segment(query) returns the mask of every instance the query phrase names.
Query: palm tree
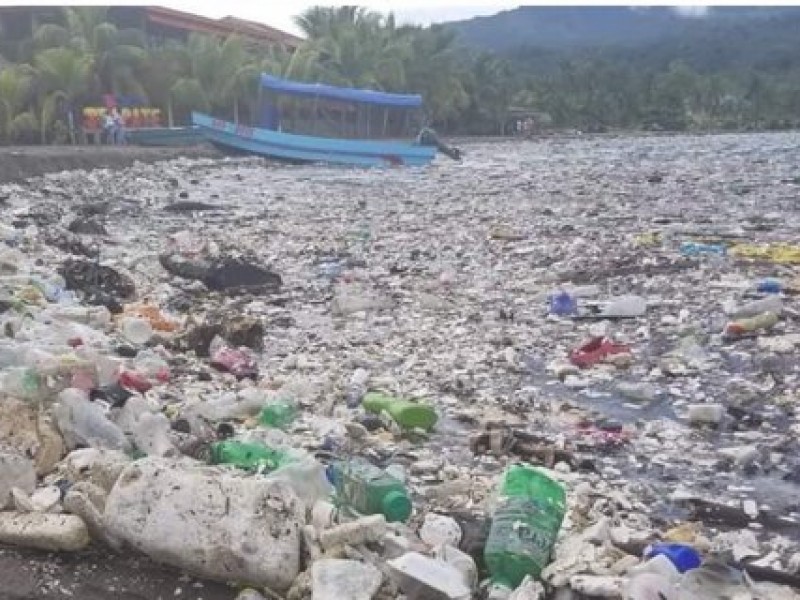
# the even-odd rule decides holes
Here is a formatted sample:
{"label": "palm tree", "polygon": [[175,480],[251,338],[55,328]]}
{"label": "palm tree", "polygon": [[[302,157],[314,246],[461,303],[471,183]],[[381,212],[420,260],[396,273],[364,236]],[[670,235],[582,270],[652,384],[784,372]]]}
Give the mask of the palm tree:
{"label": "palm tree", "polygon": [[0,140],[13,141],[19,134],[27,129],[31,123],[32,111],[22,111],[28,101],[32,89],[33,75],[32,69],[26,65],[0,67]]}
{"label": "palm tree", "polygon": [[430,118],[435,123],[443,123],[458,116],[469,105],[469,96],[466,89],[468,78],[455,44],[455,33],[440,26],[432,26],[428,28],[416,27],[406,27],[401,30],[411,39],[412,54],[406,59],[405,67],[408,89],[423,95]]}
{"label": "palm tree", "polygon": [[139,74],[139,78],[150,103],[166,109],[168,126],[173,128],[175,120],[176,99],[179,107],[184,108],[192,108],[192,96],[185,92],[194,90],[177,89],[177,94],[173,93],[173,89],[179,80],[189,77],[191,67],[189,54],[185,45],[177,43],[173,43],[153,50],[148,54],[148,59]]}
{"label": "palm tree", "polygon": [[139,30],[129,29],[120,30],[114,25],[107,21],[108,7],[89,6],[87,7],[63,7],[64,25],[50,24],[41,25],[34,33],[35,46],[40,49],[67,47],[75,50],[87,56],[91,66],[92,83],[95,93],[128,93],[142,95],[143,89],[136,75],[142,69],[147,58],[146,44],[143,33]]}
{"label": "palm tree", "polygon": [[42,144],[46,142],[48,126],[51,124],[60,102],[67,106],[67,115],[70,122],[69,134],[71,142],[75,144],[74,129],[71,125],[74,117],[72,111],[78,100],[86,94],[87,86],[91,72],[91,63],[90,58],[71,48],[52,48],[37,53],[35,60],[35,65],[39,78],[41,87],[40,91],[41,113],[40,123]]}
{"label": "palm tree", "polygon": [[373,28],[379,26],[383,18],[381,14],[362,7],[349,5],[336,7],[328,6],[313,6],[294,18],[295,23],[303,32],[309,40],[322,39],[335,36],[340,30],[361,27]]}

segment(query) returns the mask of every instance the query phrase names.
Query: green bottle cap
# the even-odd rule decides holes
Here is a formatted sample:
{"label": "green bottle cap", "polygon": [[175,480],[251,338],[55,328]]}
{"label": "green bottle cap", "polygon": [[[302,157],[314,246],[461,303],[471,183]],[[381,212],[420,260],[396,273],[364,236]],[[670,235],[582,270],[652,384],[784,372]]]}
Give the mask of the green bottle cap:
{"label": "green bottle cap", "polygon": [[410,500],[406,494],[400,491],[395,490],[387,493],[382,502],[383,513],[389,522],[405,522],[410,516],[412,512],[412,505]]}

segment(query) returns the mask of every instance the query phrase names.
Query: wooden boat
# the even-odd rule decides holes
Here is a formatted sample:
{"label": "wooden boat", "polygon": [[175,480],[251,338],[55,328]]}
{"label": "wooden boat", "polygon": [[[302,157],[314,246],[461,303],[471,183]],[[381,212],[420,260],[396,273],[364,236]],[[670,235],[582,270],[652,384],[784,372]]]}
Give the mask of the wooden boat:
{"label": "wooden boat", "polygon": [[422,98],[418,95],[388,93],[290,81],[264,74],[261,78],[261,91],[259,101],[261,120],[260,126],[245,126],[198,113],[192,113],[192,122],[207,140],[224,151],[259,155],[275,159],[296,162],[322,162],[358,166],[423,166],[429,164],[436,155],[437,148],[427,135],[404,141],[401,136],[412,130],[411,112],[422,108]]}
{"label": "wooden boat", "polygon": [[144,146],[155,146],[164,147],[187,146],[196,145],[204,142],[205,138],[198,127],[155,127],[151,128],[132,129],[126,131],[126,139],[129,144]]}

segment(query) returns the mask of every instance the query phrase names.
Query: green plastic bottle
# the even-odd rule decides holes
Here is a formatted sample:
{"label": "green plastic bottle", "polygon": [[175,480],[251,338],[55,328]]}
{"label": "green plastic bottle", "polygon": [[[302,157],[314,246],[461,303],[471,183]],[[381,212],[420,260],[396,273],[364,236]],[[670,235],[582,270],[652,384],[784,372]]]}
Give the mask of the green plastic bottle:
{"label": "green plastic bottle", "polygon": [[389,522],[404,522],[410,517],[412,510],[412,503],[403,483],[372,464],[361,460],[332,463],[328,469],[328,477],[334,487],[337,501],[341,505],[345,506],[362,515],[383,514]]}
{"label": "green plastic bottle", "polygon": [[260,413],[259,420],[261,424],[266,426],[280,429],[284,429],[296,419],[297,415],[297,406],[292,400],[286,399],[278,399],[267,404]]}
{"label": "green plastic bottle", "polygon": [[521,464],[509,467],[504,474],[500,487],[498,505],[495,511],[484,551],[485,562],[495,585],[512,589],[517,588],[527,574],[539,579],[542,570],[550,561],[551,555],[566,509],[566,493],[561,485],[529,465]]}
{"label": "green plastic bottle", "polygon": [[373,392],[365,394],[361,404],[367,411],[378,414],[386,412],[402,427],[407,429],[418,428],[428,431],[434,427],[438,418],[434,408],[429,405],[395,398],[381,393]]}
{"label": "green plastic bottle", "polygon": [[210,463],[215,464],[230,464],[245,470],[258,471],[273,471],[293,460],[287,452],[270,448],[258,443],[251,443],[229,440],[225,441],[212,443],[210,449]]}

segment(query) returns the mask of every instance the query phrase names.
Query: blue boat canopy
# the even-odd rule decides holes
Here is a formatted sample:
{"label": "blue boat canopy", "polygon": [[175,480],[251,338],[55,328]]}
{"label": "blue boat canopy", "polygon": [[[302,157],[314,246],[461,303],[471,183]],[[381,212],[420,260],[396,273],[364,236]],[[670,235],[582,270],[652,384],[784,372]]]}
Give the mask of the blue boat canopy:
{"label": "blue boat canopy", "polygon": [[291,95],[314,97],[336,100],[366,103],[388,107],[394,107],[413,108],[422,106],[422,96],[414,94],[397,94],[368,90],[344,88],[318,83],[305,83],[288,80],[265,74],[261,74],[261,84],[263,88]]}

